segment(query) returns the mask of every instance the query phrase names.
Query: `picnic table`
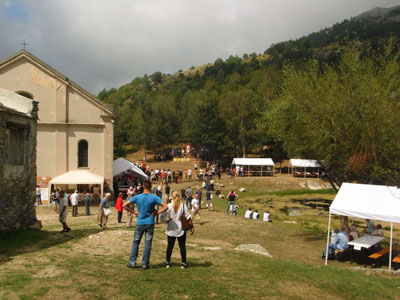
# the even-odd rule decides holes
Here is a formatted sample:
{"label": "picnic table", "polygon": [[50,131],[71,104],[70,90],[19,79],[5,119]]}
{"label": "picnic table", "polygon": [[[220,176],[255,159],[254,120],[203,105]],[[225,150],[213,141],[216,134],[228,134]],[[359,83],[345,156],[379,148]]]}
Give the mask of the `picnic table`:
{"label": "picnic table", "polygon": [[369,252],[368,250],[377,244],[384,240],[384,237],[378,236],[371,236],[367,234],[363,236],[352,241],[347,244],[350,246],[352,246],[350,250],[351,256],[351,261],[353,261],[355,256],[360,256],[362,260],[364,265],[366,267],[368,258]]}
{"label": "picnic table", "polygon": [[352,241],[348,243],[348,245],[352,245],[354,250],[356,250],[361,251],[363,247],[364,248],[368,249],[382,241],[385,238],[380,236],[379,236],[375,236],[365,235]]}

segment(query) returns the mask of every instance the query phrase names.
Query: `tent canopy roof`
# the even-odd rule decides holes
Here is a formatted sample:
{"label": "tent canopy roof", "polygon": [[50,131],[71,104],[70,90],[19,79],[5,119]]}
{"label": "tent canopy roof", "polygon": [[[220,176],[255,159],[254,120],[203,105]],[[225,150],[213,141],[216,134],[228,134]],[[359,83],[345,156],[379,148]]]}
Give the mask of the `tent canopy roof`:
{"label": "tent canopy roof", "polygon": [[360,218],[370,219],[396,223],[400,223],[400,191],[397,187],[374,185],[361,184],[343,183],[339,191],[330,207],[330,213]]}
{"label": "tent canopy roof", "polygon": [[94,174],[86,170],[73,170],[75,171],[70,171],[54,178],[50,181],[50,184],[97,184],[102,185],[104,182],[104,177]]}
{"label": "tent canopy roof", "polygon": [[128,170],[132,170],[134,172],[140,177],[145,178],[143,179],[148,180],[148,176],[139,168],[135,165],[129,161],[121,157],[113,161],[113,167],[114,171],[113,172],[113,176],[116,176]]}
{"label": "tent canopy roof", "polygon": [[294,167],[306,167],[318,168],[322,166],[316,161],[318,160],[302,159],[290,159],[290,165]]}
{"label": "tent canopy roof", "polygon": [[254,166],[274,166],[274,163],[272,159],[270,158],[234,158],[231,164],[234,165]]}

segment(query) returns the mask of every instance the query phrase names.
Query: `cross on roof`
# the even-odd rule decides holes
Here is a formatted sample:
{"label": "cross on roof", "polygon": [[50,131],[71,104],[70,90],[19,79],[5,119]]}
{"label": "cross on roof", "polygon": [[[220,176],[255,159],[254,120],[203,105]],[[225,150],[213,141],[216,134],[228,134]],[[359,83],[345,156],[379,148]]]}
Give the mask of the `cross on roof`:
{"label": "cross on roof", "polygon": [[22,43],[19,45],[23,45],[23,49],[25,50],[25,46],[30,45],[24,41],[26,40],[24,40],[23,43]]}

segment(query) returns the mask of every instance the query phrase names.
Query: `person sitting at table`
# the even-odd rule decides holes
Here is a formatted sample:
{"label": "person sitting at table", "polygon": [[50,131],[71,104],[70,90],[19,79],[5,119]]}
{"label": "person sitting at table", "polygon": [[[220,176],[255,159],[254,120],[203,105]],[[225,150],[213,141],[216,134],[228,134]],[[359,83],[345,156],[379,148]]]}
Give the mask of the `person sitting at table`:
{"label": "person sitting at table", "polygon": [[349,237],[349,241],[355,240],[355,239],[359,238],[359,234],[354,224],[351,224],[350,229]]}
{"label": "person sitting at table", "polygon": [[384,235],[381,224],[377,224],[375,227],[374,231],[371,234],[371,236],[379,236],[383,237],[383,233]]}
{"label": "person sitting at table", "polygon": [[[346,232],[340,231],[337,227],[334,231],[334,232],[336,235],[335,239],[334,239],[333,243],[328,246],[328,259],[333,259],[334,257],[335,250],[346,250],[348,247],[348,239],[347,234],[344,233]],[[322,256],[322,258],[325,258],[327,254],[325,250]]]}
{"label": "person sitting at table", "polygon": [[365,220],[367,224],[364,230],[365,233],[367,234],[371,234],[375,229],[375,225],[373,221],[369,219],[365,219]]}

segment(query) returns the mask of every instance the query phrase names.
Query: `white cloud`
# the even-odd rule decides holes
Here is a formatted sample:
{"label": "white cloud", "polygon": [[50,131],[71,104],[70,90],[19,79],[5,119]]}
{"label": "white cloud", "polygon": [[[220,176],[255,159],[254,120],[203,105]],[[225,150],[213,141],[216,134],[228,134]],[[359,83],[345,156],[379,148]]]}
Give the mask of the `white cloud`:
{"label": "white cloud", "polygon": [[0,37],[6,44],[0,50],[0,59],[5,57],[21,49],[20,43],[25,40],[30,44],[27,49],[52,66],[90,91],[96,93],[103,88],[116,87],[131,81],[135,77],[159,71],[167,73],[214,61],[218,58],[226,58],[231,55],[256,52],[261,53],[273,43],[290,39],[294,39],[359,14],[378,5],[387,7],[400,4],[399,0],[264,0],[116,0],[65,0],[61,1],[47,0],[30,0],[10,1],[0,4],[0,9],[15,2],[22,3],[30,22],[18,22],[0,17]]}

